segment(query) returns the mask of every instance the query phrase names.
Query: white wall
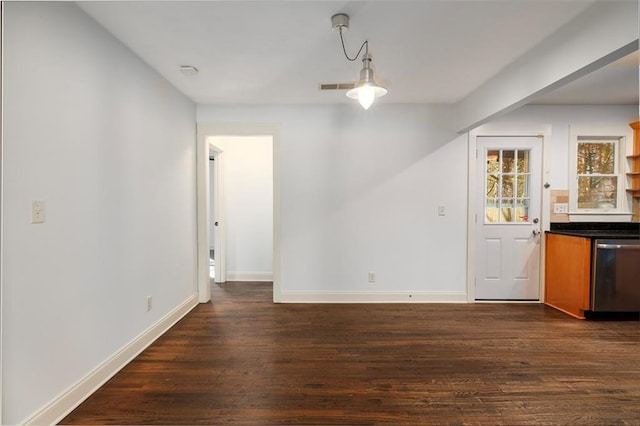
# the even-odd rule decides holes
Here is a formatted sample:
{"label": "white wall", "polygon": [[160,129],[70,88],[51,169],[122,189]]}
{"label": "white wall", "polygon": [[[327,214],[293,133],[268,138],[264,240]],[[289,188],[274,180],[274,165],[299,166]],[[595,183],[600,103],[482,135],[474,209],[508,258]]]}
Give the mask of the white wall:
{"label": "white wall", "polygon": [[[72,3],[31,3],[9,2],[5,5],[4,48],[4,103],[3,204],[3,321],[3,424],[19,424],[58,396],[196,292],[195,106]],[[45,200],[46,223],[35,225],[30,223],[30,200]],[[153,311],[146,312],[145,298],[153,296]]]}
{"label": "white wall", "polygon": [[210,142],[223,151],[224,161],[224,186],[226,229],[226,267],[227,281],[271,281],[273,277],[273,172],[272,137],[266,136],[227,137],[209,137]]}
{"label": "white wall", "polygon": [[[449,109],[414,105],[376,105],[366,112],[355,103],[341,106],[264,106],[248,107],[198,106],[198,122],[278,123],[282,129],[276,163],[280,165],[280,187],[282,301],[359,301],[466,300],[465,268],[466,264],[466,135],[459,136],[449,130]],[[436,215],[439,204],[447,205],[448,213],[445,217]],[[366,282],[368,271],[376,272],[377,283]]]}

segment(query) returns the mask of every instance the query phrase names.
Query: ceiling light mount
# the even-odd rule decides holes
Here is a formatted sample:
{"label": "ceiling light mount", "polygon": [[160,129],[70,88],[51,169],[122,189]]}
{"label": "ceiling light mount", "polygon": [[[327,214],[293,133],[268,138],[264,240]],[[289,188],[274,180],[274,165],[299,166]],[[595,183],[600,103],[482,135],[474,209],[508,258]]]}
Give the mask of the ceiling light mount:
{"label": "ceiling light mount", "polygon": [[340,30],[344,31],[348,30],[349,26],[349,17],[347,14],[341,13],[336,13],[338,14],[334,14],[331,18],[332,25],[332,29],[335,31],[340,31]]}
{"label": "ceiling light mount", "polygon": [[354,57],[350,57],[347,52],[344,41],[343,34],[349,27],[349,16],[339,12],[331,17],[332,26],[333,30],[339,32],[343,52],[346,58],[350,61],[356,61],[364,49],[364,53],[362,56],[363,67],[360,72],[360,79],[353,89],[349,90],[346,94],[349,98],[357,99],[363,108],[368,109],[371,105],[375,98],[383,96],[387,93],[386,89],[376,84],[374,77],[374,73],[371,64],[372,58],[368,50],[368,40],[364,41]]}

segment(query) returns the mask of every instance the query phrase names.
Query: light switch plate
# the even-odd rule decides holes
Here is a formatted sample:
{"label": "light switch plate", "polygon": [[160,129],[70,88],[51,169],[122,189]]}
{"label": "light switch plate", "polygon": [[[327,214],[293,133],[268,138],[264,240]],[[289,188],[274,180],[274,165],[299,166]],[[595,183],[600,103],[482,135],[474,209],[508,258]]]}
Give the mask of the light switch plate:
{"label": "light switch plate", "polygon": [[35,224],[38,223],[45,223],[45,210],[44,201],[31,201],[31,223]]}

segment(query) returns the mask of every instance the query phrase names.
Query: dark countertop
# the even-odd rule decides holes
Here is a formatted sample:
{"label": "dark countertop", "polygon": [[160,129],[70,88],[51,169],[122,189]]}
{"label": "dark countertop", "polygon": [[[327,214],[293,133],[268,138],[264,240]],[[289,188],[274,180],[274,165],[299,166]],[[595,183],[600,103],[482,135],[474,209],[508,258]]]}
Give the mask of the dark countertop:
{"label": "dark countertop", "polygon": [[619,232],[600,230],[549,230],[548,233],[580,237],[588,238],[611,239],[640,239],[640,233],[636,232],[628,231],[619,231]]}
{"label": "dark countertop", "polygon": [[549,233],[588,238],[611,239],[640,239],[640,223],[613,223],[587,222],[579,223],[576,222],[572,223],[551,223]]}

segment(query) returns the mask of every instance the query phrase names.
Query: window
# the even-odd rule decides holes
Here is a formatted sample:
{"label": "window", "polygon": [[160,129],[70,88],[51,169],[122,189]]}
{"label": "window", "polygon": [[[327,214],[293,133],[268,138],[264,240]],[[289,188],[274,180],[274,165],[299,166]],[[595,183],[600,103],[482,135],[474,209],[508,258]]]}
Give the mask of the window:
{"label": "window", "polygon": [[529,223],[529,207],[530,203],[529,190],[530,175],[529,162],[530,150],[508,149],[488,149],[486,153],[485,184],[485,223]]}
{"label": "window", "polygon": [[582,131],[578,132],[572,129],[571,140],[569,178],[570,212],[571,220],[617,220],[613,216],[626,214],[628,210],[628,202],[626,198],[624,172],[624,162],[626,130],[615,131]]}
{"label": "window", "polygon": [[577,183],[577,208],[590,210],[597,209],[616,209],[618,205],[618,180],[619,166],[617,161],[619,146],[619,139],[578,137],[577,144],[577,161],[576,165]]}

